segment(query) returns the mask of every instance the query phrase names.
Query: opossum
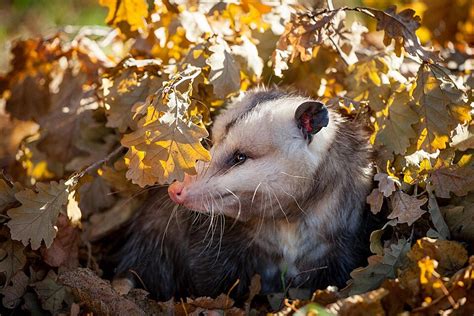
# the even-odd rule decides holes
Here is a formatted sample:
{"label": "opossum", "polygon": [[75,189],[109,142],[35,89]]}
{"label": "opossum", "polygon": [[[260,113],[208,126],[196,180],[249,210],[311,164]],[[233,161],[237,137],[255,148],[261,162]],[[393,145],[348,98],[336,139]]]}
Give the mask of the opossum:
{"label": "opossum", "polygon": [[121,252],[121,259],[116,271],[119,276],[129,275],[159,300],[167,300],[173,297],[217,296],[221,293],[229,293],[237,299],[245,297],[253,275],[261,275],[261,294],[283,292],[289,288],[304,288],[313,290],[331,285],[344,287],[351,271],[364,263],[368,241],[365,234],[366,198],[372,185],[371,149],[365,132],[359,125],[346,119],[317,100],[279,90],[262,90],[250,91],[232,103],[226,111],[216,117],[212,130],[211,162],[197,162],[197,176],[187,176],[183,182],[174,182],[168,189],[169,196],[177,206],[159,202],[160,190],[138,213],[128,230],[128,240]]}

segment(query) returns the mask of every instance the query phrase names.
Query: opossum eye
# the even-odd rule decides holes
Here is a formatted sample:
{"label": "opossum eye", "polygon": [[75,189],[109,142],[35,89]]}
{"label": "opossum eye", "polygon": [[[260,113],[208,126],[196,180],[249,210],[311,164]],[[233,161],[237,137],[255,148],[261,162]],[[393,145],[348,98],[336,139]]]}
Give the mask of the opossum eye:
{"label": "opossum eye", "polygon": [[233,165],[241,164],[247,160],[248,156],[246,154],[239,152],[241,151],[235,151],[230,161],[230,164]]}

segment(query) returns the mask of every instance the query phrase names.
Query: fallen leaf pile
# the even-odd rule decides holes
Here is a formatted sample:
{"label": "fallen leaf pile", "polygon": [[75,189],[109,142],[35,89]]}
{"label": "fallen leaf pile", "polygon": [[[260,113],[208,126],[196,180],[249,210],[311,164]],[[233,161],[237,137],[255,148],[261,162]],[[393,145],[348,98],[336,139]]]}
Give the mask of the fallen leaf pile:
{"label": "fallen leaf pile", "polygon": [[[468,1],[362,1],[364,6],[333,8],[332,2],[310,10],[291,0],[262,2],[250,0],[222,2],[154,0],[98,0],[108,10],[106,30],[84,27],[47,36],[12,41],[9,72],[0,75],[0,274],[2,314],[25,312],[36,314],[160,314],[197,315],[201,313],[237,315],[278,312],[282,315],[395,315],[405,312],[415,315],[474,315],[474,259],[471,255],[474,238],[474,125],[472,121],[474,94],[474,4]],[[183,179],[185,174],[196,174],[195,162],[210,160],[208,132],[214,118],[235,95],[260,85],[290,86],[335,108],[349,120],[357,121],[369,131],[374,153],[374,187],[367,199],[367,209],[384,222],[370,237],[371,255],[366,266],[354,269],[346,287],[321,289],[312,294],[293,287],[267,297],[259,297],[260,279],[254,276],[247,301],[240,305],[231,299],[232,289],[216,298],[204,297],[162,302],[154,301],[145,290],[110,283],[112,267],[107,254],[113,251],[113,240],[153,188]]]}

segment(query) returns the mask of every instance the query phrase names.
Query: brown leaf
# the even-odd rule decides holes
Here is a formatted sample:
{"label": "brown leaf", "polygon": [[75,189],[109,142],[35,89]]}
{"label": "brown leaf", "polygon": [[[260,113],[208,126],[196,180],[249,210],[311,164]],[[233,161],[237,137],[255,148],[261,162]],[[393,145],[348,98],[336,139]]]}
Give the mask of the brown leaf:
{"label": "brown leaf", "polygon": [[107,91],[105,100],[107,107],[107,122],[106,126],[116,128],[123,133],[129,129],[136,130],[136,123],[133,119],[132,107],[137,104],[145,102],[147,97],[153,94],[162,87],[162,80],[156,75],[160,75],[160,64],[158,60],[153,60],[154,63],[144,64],[137,60],[131,58],[124,61],[114,68],[109,76],[104,81],[104,85],[112,85],[106,89]]}
{"label": "brown leaf", "polygon": [[50,270],[45,278],[41,281],[37,282],[32,285],[39,298],[41,302],[42,307],[46,310],[50,311],[52,314],[56,314],[63,306],[63,302],[66,297],[66,289],[61,285],[57,283],[57,277],[56,273],[52,270]]}
{"label": "brown leaf", "polygon": [[62,266],[70,268],[74,268],[79,265],[78,256],[80,237],[78,229],[72,226],[65,215],[60,215],[57,224],[58,232],[52,244],[49,248],[42,248],[41,251],[45,264],[46,263],[53,267],[57,267]]}
{"label": "brown leaf", "polygon": [[29,282],[29,279],[23,271],[19,271],[11,280],[12,284],[0,290],[0,293],[4,296],[2,300],[3,306],[7,308],[12,309],[16,307],[21,301],[22,296],[26,293],[26,289]]}
{"label": "brown leaf", "polygon": [[339,300],[339,301],[326,307],[331,312],[338,315],[385,315],[384,309],[382,304],[382,300],[385,296],[389,294],[388,290],[381,288],[361,295],[355,295],[345,299]]}
{"label": "brown leaf", "polygon": [[43,183],[38,183],[37,188],[38,192],[28,189],[18,192],[15,196],[22,206],[8,210],[8,216],[11,218],[7,225],[10,229],[12,239],[19,240],[26,246],[30,243],[33,250],[38,249],[41,245],[43,239],[47,247],[51,245],[56,234],[56,230],[54,226],[57,220],[60,211],[68,200],[68,188],[64,181],[59,182],[52,182],[48,185]]}
{"label": "brown leaf", "polygon": [[366,201],[370,206],[370,209],[373,214],[377,214],[381,210],[383,203],[383,194],[379,191],[380,190],[376,188],[367,196]]}
{"label": "brown leaf", "polygon": [[81,73],[75,76],[71,70],[67,70],[59,87],[59,92],[52,96],[52,107],[50,112],[39,120],[39,122],[42,132],[41,138],[38,144],[38,149],[47,154],[50,160],[57,161],[66,164],[78,156],[84,154],[75,144],[80,132],[80,123],[86,116],[91,115],[91,111],[85,111],[85,106],[81,105],[81,100],[89,98],[93,98],[93,90],[84,91],[83,88],[87,78],[85,73]]}
{"label": "brown leaf", "polygon": [[414,263],[426,257],[436,260],[439,264],[436,270],[443,275],[454,273],[463,267],[468,260],[468,252],[460,243],[453,241],[426,238],[419,239],[408,253],[407,255]]}
{"label": "brown leaf", "polygon": [[417,147],[429,152],[434,152],[438,149],[442,149],[446,148],[446,144],[449,140],[452,129],[459,123],[464,123],[464,119],[453,115],[451,108],[458,107],[469,115],[470,108],[466,103],[466,97],[463,91],[457,88],[450,77],[438,70],[436,71],[425,65],[421,65],[417,74],[416,88],[413,92],[413,96],[416,103],[415,110],[418,114],[420,121],[418,125],[418,131],[419,137]]}
{"label": "brown leaf", "polygon": [[6,278],[5,284],[8,284],[13,275],[19,270],[23,268],[26,263],[26,257],[24,253],[24,246],[19,242],[12,240],[7,240],[1,244],[0,251],[0,273],[4,273]]}
{"label": "brown leaf", "polygon": [[391,199],[392,209],[393,209],[392,213],[388,215],[388,219],[393,219],[397,218],[399,223],[408,223],[408,225],[411,225],[423,215],[426,211],[419,208],[426,203],[428,199],[425,197],[420,200],[415,197],[416,196],[411,196],[401,191],[396,191]]}
{"label": "brown leaf", "polygon": [[230,94],[236,92],[240,87],[240,73],[238,65],[233,56],[227,43],[223,40],[208,48],[212,53],[206,62],[210,67],[211,70],[209,76],[209,80],[214,87],[214,91],[218,98],[225,98]]}
{"label": "brown leaf", "polygon": [[6,106],[6,110],[16,118],[23,120],[38,119],[48,113],[51,106],[50,102],[49,79],[39,73],[37,76],[28,76],[16,83],[11,88],[11,96],[7,101]]}
{"label": "brown leaf", "polygon": [[443,167],[432,171],[430,176],[436,196],[443,198],[450,198],[450,192],[452,192],[458,196],[464,196],[468,194],[468,192],[474,190],[474,168],[469,165],[461,167],[457,166]]}
{"label": "brown leaf", "polygon": [[91,182],[87,182],[81,185],[78,190],[79,202],[79,207],[83,214],[86,218],[93,214],[110,207],[114,204],[115,200],[112,194],[112,190],[110,186],[102,177],[97,175],[93,178]]}
{"label": "brown leaf", "polygon": [[382,173],[378,173],[374,176],[374,180],[379,182],[378,187],[380,192],[382,192],[385,197],[388,197],[392,195],[392,193],[396,191],[396,187],[395,184],[397,183],[397,179],[388,175],[389,174]]}
{"label": "brown leaf", "polygon": [[450,144],[450,146],[462,151],[465,151],[469,149],[474,149],[474,123],[469,124],[468,126],[464,125],[458,125],[455,130],[456,134],[452,137],[452,141]]}
{"label": "brown leaf", "polygon": [[204,308],[202,309],[212,310],[217,309],[224,310],[232,308],[234,304],[234,302],[231,298],[224,294],[220,294],[219,296],[214,299],[209,297],[199,297],[195,299],[192,299],[188,298],[186,302],[191,305],[197,307]]}
{"label": "brown leaf", "polygon": [[15,203],[16,201],[14,194],[20,190],[19,186],[12,186],[3,179],[0,179],[0,213],[4,213],[2,212],[7,209]]}
{"label": "brown leaf", "polygon": [[396,6],[392,5],[387,10],[383,11],[367,8],[363,8],[360,10],[374,16],[378,20],[377,27],[377,31],[384,30],[385,34],[384,44],[389,45],[392,38],[396,41],[396,46],[400,46],[402,44],[406,51],[413,56],[418,57],[426,62],[435,61],[439,61],[439,58],[432,52],[427,50],[421,46],[420,41],[416,34],[416,30],[420,27],[421,18],[415,15],[415,11],[411,9],[406,9],[396,14]]}
{"label": "brown leaf", "polygon": [[463,197],[461,201],[452,201],[456,204],[441,207],[441,211],[444,217],[453,237],[458,240],[474,241],[474,195],[470,194],[469,196]]}

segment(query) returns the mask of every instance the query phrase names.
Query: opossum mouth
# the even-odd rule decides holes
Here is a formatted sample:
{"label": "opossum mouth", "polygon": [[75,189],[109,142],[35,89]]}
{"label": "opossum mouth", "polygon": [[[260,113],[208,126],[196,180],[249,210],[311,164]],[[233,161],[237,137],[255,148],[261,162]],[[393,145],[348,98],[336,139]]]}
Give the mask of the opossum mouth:
{"label": "opossum mouth", "polygon": [[224,192],[217,197],[214,197],[215,202],[211,203],[204,203],[204,199],[193,199],[189,201],[185,201],[182,205],[186,208],[190,210],[205,214],[223,214],[223,208],[225,207],[225,203],[221,203],[224,198],[232,197],[234,195],[228,192]]}

